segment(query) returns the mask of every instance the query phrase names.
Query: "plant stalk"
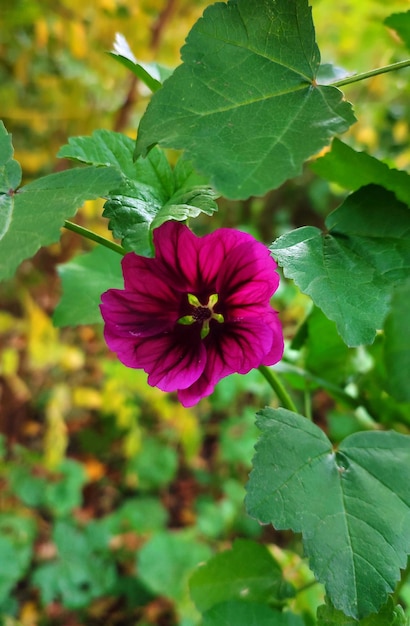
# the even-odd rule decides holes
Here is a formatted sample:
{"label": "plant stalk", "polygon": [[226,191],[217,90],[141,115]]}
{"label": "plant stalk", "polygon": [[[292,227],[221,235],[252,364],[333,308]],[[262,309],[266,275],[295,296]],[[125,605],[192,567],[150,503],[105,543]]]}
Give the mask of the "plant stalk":
{"label": "plant stalk", "polygon": [[64,225],[65,228],[88,239],[104,246],[122,255],[126,255],[126,250],[118,244],[105,238],[90,230],[77,224],[67,220],[65,220]]}
{"label": "plant stalk", "polygon": [[336,87],[340,87],[357,82],[376,76],[403,68],[410,67],[410,59],[398,62],[372,70],[351,76],[341,79],[330,84],[330,86]]}
{"label": "plant stalk", "polygon": [[287,409],[293,412],[298,413],[297,409],[290,396],[284,387],[276,374],[272,369],[267,367],[268,366],[261,365],[258,369],[265,378],[277,396],[282,406]]}

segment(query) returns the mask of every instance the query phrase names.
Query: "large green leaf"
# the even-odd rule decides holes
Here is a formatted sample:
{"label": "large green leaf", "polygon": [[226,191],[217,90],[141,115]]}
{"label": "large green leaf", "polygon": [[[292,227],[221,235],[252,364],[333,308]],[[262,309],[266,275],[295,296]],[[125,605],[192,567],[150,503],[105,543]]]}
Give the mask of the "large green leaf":
{"label": "large green leaf", "polygon": [[407,474],[410,461],[410,437],[394,432],[360,432],[347,437],[335,452],[325,433],[314,424],[301,416],[284,409],[265,409],[259,413],[258,425],[263,433],[256,447],[253,470],[250,477],[246,502],[248,512],[262,523],[270,522],[278,529],[290,529],[303,534],[305,551],[317,579],[325,584],[328,595],[336,608],[353,617],[360,618],[378,611],[400,576],[400,569],[405,567],[410,547],[410,481],[403,479]]}
{"label": "large green leaf", "polygon": [[374,183],[382,186],[394,192],[398,199],[410,206],[410,176],[404,171],[389,168],[388,165],[364,152],[358,152],[338,139],[334,139],[331,151],[324,156],[311,163],[311,167],[317,174],[350,190],[356,190],[363,186]]}
{"label": "large green leaf", "polygon": [[293,595],[291,585],[287,588],[283,578],[281,569],[266,547],[248,540],[236,540],[231,550],[220,553],[215,556],[195,572],[190,581],[190,594],[200,612],[206,611],[215,605],[229,600],[238,599],[263,603],[283,600],[284,595]]}
{"label": "large green leaf", "polygon": [[53,319],[56,326],[63,326],[98,323],[102,321],[99,305],[102,293],[110,288],[123,289],[123,278],[121,268],[121,257],[118,253],[101,246],[97,246],[89,253],[77,256],[69,262],[59,266],[58,271],[62,281],[62,297],[54,312]]}
{"label": "large green leaf", "polygon": [[154,95],[140,124],[136,146],[136,154],[145,156],[154,144],[184,150],[197,169],[207,175],[215,187],[224,195],[231,198],[241,198],[261,194],[300,173],[304,161],[325,146],[335,134],[343,132],[355,121],[350,104],[343,100],[341,92],[332,86],[318,86],[316,79],[320,61],[310,9],[307,0],[231,0],[227,3],[217,3],[207,8],[203,16],[193,27],[182,50],[183,63]]}
{"label": "large green leaf", "polygon": [[12,158],[11,138],[2,124],[0,130],[0,222],[0,280],[11,277],[21,261],[34,255],[40,247],[59,241],[60,231],[66,218],[73,216],[77,209],[87,200],[105,196],[114,187],[120,185],[121,175],[116,169],[105,167],[87,167],[64,171],[46,176],[16,190],[21,178],[20,168]]}
{"label": "large green leaf", "polygon": [[152,254],[151,243],[151,233],[153,229],[169,219],[181,221],[198,216],[202,212],[210,215],[218,209],[215,202],[216,194],[193,169],[191,164],[182,157],[172,169],[163,151],[158,148],[152,150],[147,159],[140,159],[133,161],[133,141],[122,134],[104,130],[97,130],[92,136],[71,138],[68,144],[60,150],[59,155],[94,165],[108,165],[118,168],[123,175],[123,184],[112,191],[104,207],[103,216],[110,220],[109,226],[115,237],[122,240],[122,245],[127,249],[146,255]]}
{"label": "large green leaf", "polygon": [[394,292],[391,305],[391,309],[385,323],[385,335],[384,358],[386,368],[388,389],[395,399],[401,402],[410,402],[410,387],[409,383],[410,361],[410,334],[409,313],[410,291],[410,279]]}
{"label": "large green leaf", "polygon": [[392,289],[407,277],[410,264],[410,214],[405,205],[399,202],[393,193],[381,187],[370,185],[359,190],[348,197],[342,205],[328,216],[325,222],[328,230],[324,233],[315,227],[303,227],[279,237],[270,248],[287,276],[293,278],[302,291],[308,294],[323,311],[328,318],[335,321],[339,332],[348,346],[372,343],[377,329],[381,329],[389,307],[389,301]]}
{"label": "large green leaf", "polygon": [[316,626],[408,626],[408,621],[401,606],[395,606],[391,598],[387,602],[378,613],[370,615],[359,622],[351,617],[347,616],[342,612],[337,610],[329,604],[323,605],[318,608],[317,615],[318,621]]}

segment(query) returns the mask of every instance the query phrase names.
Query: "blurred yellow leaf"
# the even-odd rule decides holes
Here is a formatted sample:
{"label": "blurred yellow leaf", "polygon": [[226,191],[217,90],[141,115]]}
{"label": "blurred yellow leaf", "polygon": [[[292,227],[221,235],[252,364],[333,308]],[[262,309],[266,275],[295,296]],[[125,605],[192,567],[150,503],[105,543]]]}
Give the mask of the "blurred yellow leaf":
{"label": "blurred yellow leaf", "polygon": [[54,469],[60,465],[65,456],[65,452],[68,444],[68,438],[65,417],[71,408],[71,394],[69,386],[63,382],[54,386],[45,409],[46,425],[46,430],[44,440],[44,461],[46,466],[50,469]]}

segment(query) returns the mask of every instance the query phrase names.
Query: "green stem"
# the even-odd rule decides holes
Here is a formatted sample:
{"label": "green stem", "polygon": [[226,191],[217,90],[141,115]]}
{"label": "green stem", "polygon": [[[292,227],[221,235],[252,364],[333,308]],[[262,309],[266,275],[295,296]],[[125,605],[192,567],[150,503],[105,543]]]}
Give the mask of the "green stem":
{"label": "green stem", "polygon": [[122,255],[126,255],[126,250],[121,246],[101,236],[94,232],[75,223],[65,220],[64,225],[65,228],[82,236],[88,239],[98,243]]}
{"label": "green stem", "polygon": [[336,87],[340,87],[357,82],[376,76],[410,66],[410,59],[406,59],[408,60],[398,62],[385,66],[366,72],[358,74],[330,83],[331,86]]}
{"label": "green stem", "polygon": [[272,369],[265,366],[261,365],[258,369],[265,378],[277,396],[281,403],[283,407],[293,412],[298,413],[297,409],[291,398],[276,374]]}

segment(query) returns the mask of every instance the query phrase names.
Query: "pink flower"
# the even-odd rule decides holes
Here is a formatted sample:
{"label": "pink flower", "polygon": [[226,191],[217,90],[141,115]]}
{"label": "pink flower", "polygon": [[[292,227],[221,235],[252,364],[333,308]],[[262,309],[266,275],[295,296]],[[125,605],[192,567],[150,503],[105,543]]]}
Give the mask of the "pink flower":
{"label": "pink flower", "polygon": [[147,258],[130,252],[123,259],[124,290],[110,289],[102,295],[101,311],[105,322],[105,339],[109,348],[116,353],[120,361],[128,367],[141,368],[148,374],[148,383],[166,392],[177,391],[179,399],[184,406],[191,406],[212,392],[216,383],[222,378],[235,372],[244,374],[261,365],[271,365],[279,361],[283,352],[283,336],[277,313],[270,307],[270,298],[277,288],[279,281],[275,263],[266,247],[247,234],[231,229],[221,229],[202,237],[197,237],[183,224],[169,220],[154,231],[155,258]]}

